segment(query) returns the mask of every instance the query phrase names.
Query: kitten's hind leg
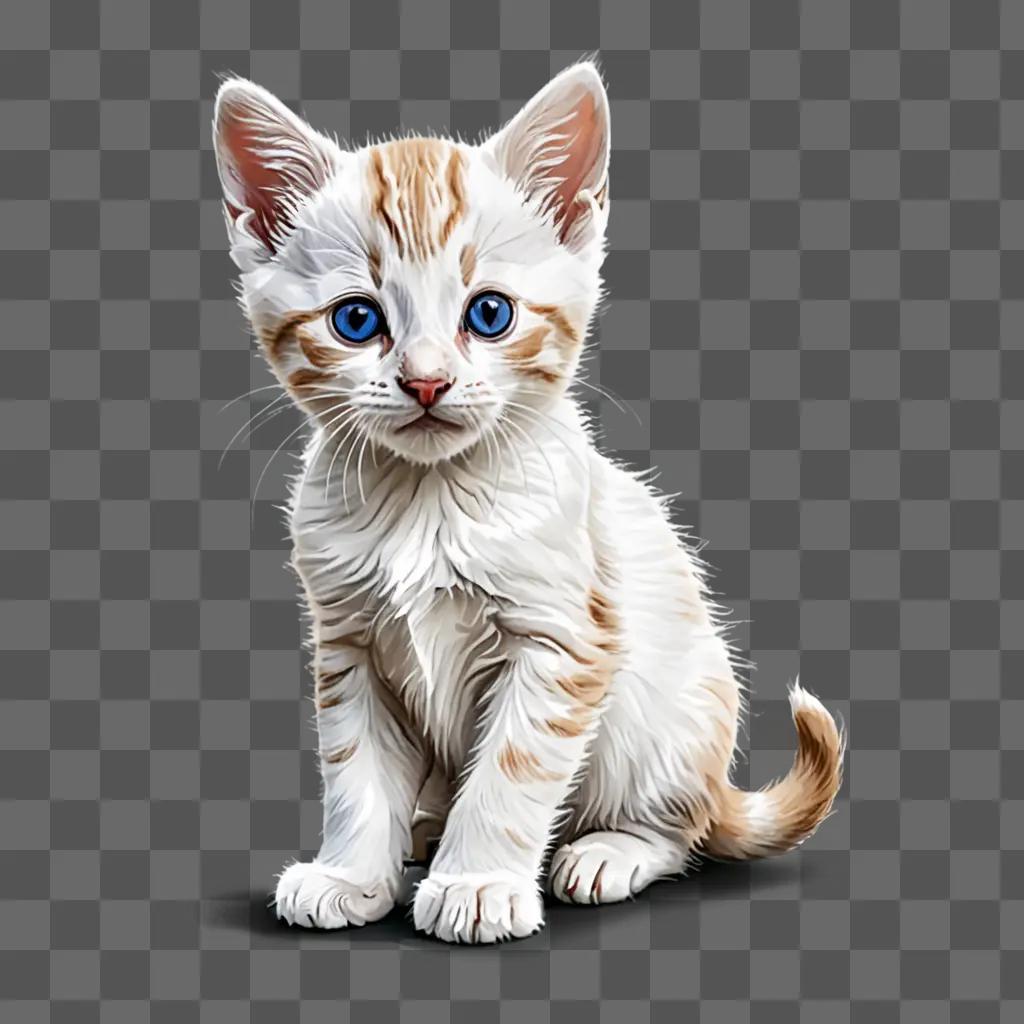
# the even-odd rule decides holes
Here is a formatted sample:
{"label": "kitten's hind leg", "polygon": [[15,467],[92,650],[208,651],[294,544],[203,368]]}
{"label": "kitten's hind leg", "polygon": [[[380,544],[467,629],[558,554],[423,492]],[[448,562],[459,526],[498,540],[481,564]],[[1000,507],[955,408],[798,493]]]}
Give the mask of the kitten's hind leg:
{"label": "kitten's hind leg", "polygon": [[623,901],[637,894],[657,879],[682,873],[688,865],[691,847],[684,831],[663,832],[644,825],[630,823],[619,830],[595,831],[583,834],[556,850],[551,861],[548,887],[553,896],[565,902],[580,904],[597,904]]}

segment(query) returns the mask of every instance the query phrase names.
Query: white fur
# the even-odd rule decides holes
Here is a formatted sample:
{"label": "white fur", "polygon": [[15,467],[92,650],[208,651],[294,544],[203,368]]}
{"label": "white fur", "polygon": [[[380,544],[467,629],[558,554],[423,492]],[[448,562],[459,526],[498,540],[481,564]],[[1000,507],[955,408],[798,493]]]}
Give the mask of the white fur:
{"label": "white fur", "polygon": [[[458,789],[432,869],[414,898],[415,925],[450,941],[491,941],[526,934],[543,924],[537,880],[554,841],[564,839],[553,864],[554,891],[563,899],[624,899],[655,878],[684,868],[693,836],[664,826],[674,807],[699,805],[707,796],[706,764],[715,763],[724,783],[741,705],[728,647],[704,597],[699,564],[648,484],[596,451],[574,398],[566,387],[525,381],[503,363],[500,346],[477,343],[463,356],[450,341],[466,297],[457,262],[461,246],[471,241],[479,250],[475,279],[589,323],[599,299],[607,207],[583,195],[588,211],[566,245],[556,241],[551,212],[501,171],[494,141],[481,148],[464,146],[469,212],[435,260],[402,263],[364,202],[368,152],[334,152],[331,182],[293,209],[294,225],[278,252],[270,255],[246,233],[245,216],[228,221],[247,314],[258,329],[292,310],[314,309],[349,291],[371,292],[363,240],[372,239],[393,269],[379,293],[396,345],[388,356],[371,347],[352,355],[339,371],[339,386],[357,417],[341,418],[339,432],[317,423],[290,503],[294,559],[313,612],[318,674],[335,677],[342,702],[318,714],[325,783],[323,846],[315,864],[288,867],[277,890],[278,912],[292,923],[336,927],[373,920],[392,904],[411,845],[410,826],[425,776],[440,769]],[[602,558],[615,566],[606,596],[619,621],[620,660],[606,695],[579,736],[553,736],[538,724],[574,714],[574,701],[553,682],[579,669],[573,651],[588,651],[586,594],[597,584]],[[466,426],[459,438],[397,439],[392,427],[419,412],[393,383],[402,358],[426,343],[443,346],[457,385],[444,400],[444,412]],[[531,107],[529,124],[513,122],[504,132],[543,132],[546,103],[563,119],[567,96],[589,89],[607,113],[603,90],[591,65],[579,65],[556,80]],[[512,782],[497,757],[506,744],[530,751],[543,775]],[[520,332],[543,322],[522,303],[518,311]],[[336,345],[323,322],[307,325],[323,346]],[[328,755],[351,746],[355,753],[332,765]],[[358,636],[355,646],[331,646],[329,640]],[[544,171],[557,181],[557,160]],[[224,89],[257,89],[235,81]]]}

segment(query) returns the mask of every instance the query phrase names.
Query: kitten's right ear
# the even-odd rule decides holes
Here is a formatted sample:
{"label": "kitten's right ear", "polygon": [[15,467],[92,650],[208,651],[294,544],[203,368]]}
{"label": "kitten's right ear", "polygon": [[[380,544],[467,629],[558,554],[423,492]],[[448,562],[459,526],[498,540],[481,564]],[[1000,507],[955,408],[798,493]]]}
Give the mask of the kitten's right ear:
{"label": "kitten's right ear", "polygon": [[508,124],[483,144],[484,151],[490,154],[501,169],[525,195],[551,215],[561,242],[576,251],[602,235],[608,218],[608,172],[610,149],[609,108],[606,92],[596,65],[585,60],[564,70],[545,86]]}
{"label": "kitten's right ear", "polygon": [[214,117],[214,148],[229,224],[257,242],[259,251],[251,254],[265,259],[275,253],[293,225],[293,215],[298,206],[324,186],[339,165],[340,151],[332,141],[316,132],[267,90],[247,80],[227,79],[217,93]]}

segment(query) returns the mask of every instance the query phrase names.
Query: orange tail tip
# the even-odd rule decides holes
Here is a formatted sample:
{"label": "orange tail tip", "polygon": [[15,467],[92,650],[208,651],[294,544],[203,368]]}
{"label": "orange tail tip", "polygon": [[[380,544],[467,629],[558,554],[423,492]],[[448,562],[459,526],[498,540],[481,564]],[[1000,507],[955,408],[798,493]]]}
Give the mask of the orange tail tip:
{"label": "orange tail tip", "polygon": [[760,791],[748,792],[728,787],[721,793],[715,818],[704,844],[704,852],[713,857],[737,860],[758,858],[786,852],[807,839],[828,815],[841,785],[845,744],[845,737],[830,714],[818,699],[795,683],[790,693],[790,704],[798,736],[798,747],[792,768],[786,776]]}

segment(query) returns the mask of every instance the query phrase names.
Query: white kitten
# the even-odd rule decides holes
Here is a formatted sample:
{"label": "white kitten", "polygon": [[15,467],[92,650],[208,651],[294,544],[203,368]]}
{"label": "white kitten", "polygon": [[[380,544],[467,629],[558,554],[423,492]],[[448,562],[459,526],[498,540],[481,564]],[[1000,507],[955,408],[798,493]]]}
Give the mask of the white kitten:
{"label": "white kitten", "polygon": [[244,305],[275,375],[307,414],[314,429],[290,508],[295,561],[313,621],[317,712],[324,791],[323,845],[315,861],[288,866],[277,885],[278,914],[293,923],[333,929],[379,919],[393,907],[406,858],[426,835],[441,836],[437,854],[413,901],[416,927],[450,941],[485,942],[529,934],[542,925],[542,870],[555,897],[580,904],[623,900],[662,876],[681,872],[696,854],[745,859],[783,851],[804,840],[828,813],[841,781],[842,738],[820,702],[796,686],[790,696],[800,744],[791,774],[763,792],[741,792],[728,782],[742,700],[727,646],[703,592],[700,568],[649,486],[596,451],[569,390],[599,295],[608,207],[609,122],[606,95],[594,66],[582,62],[559,75],[507,126],[482,145],[413,137],[344,152],[255,84],[228,80],[217,97],[215,137],[233,256],[240,270]]}

